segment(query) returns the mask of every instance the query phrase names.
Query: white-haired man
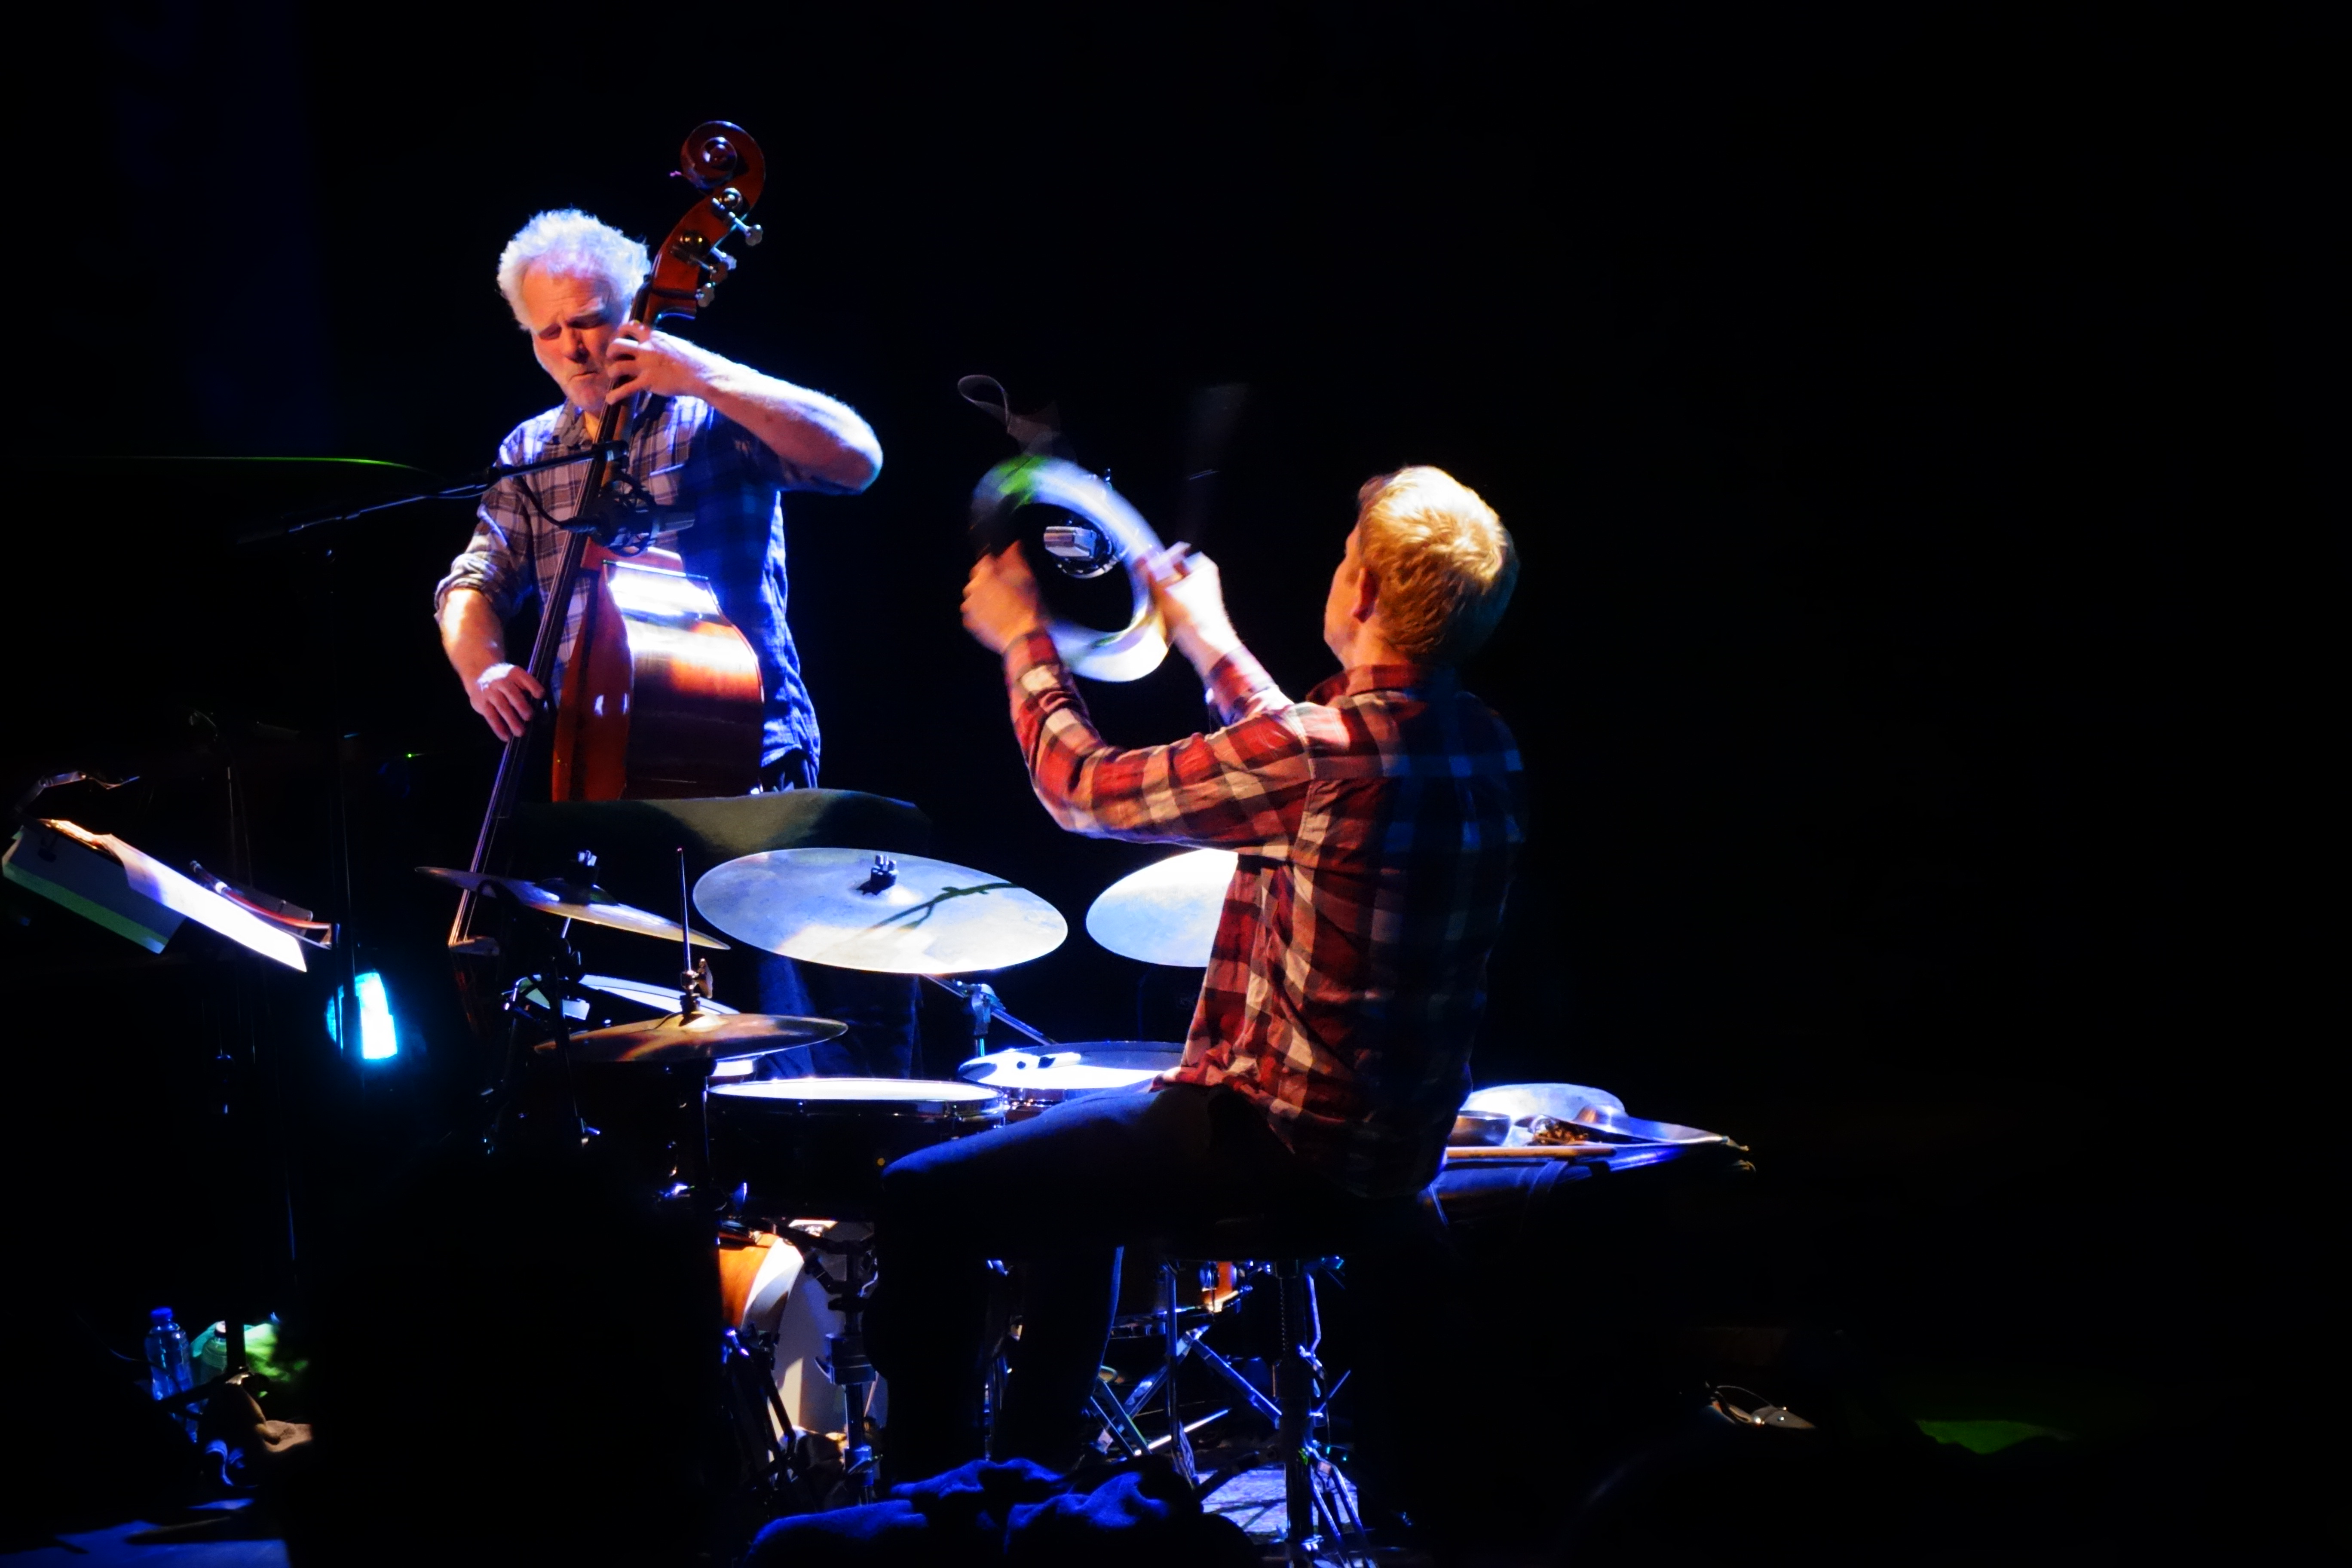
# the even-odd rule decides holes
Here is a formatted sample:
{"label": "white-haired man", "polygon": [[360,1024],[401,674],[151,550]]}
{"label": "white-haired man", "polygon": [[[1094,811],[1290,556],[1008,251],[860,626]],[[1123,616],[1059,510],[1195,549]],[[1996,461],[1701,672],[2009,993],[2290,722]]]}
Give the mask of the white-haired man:
{"label": "white-haired man", "polygon": [[[498,452],[500,465],[520,465],[592,447],[611,410],[633,395],[651,395],[625,466],[658,508],[692,510],[693,525],[656,541],[683,557],[686,570],[710,580],[724,611],[754,646],[767,698],[760,771],[768,787],[814,785],[820,754],[819,729],[787,622],[782,490],[857,493],[878,474],[883,455],[872,428],[849,406],[625,318],[651,264],[645,247],[584,213],[565,209],[538,214],[508,245],[499,262],[498,284],[563,402],[513,429]],[[546,691],[507,657],[501,625],[524,600],[551,588],[566,539],[558,524],[578,510],[586,461],[500,482],[481,501],[473,538],[437,587],[435,601],[445,649],[470,703],[501,741],[521,733]]]}
{"label": "white-haired man", "polygon": [[1298,703],[1285,696],[1233,632],[1214,566],[1178,546],[1156,564],[1155,599],[1226,724],[1169,745],[1126,750],[1102,740],[1043,625],[1035,583],[1016,550],[978,563],[964,593],[965,626],[1003,661],[1015,730],[1037,798],[1062,826],[1096,837],[1231,848],[1239,852],[1181,1063],[1145,1094],[1079,1098],[996,1134],[943,1144],[897,1161],[884,1173],[877,1361],[891,1380],[890,1463],[907,1479],[978,1457],[984,1259],[1026,1262],[1023,1330],[992,1437],[996,1453],[1064,1468],[1077,1457],[1080,1412],[1112,1321],[1119,1247],[1244,1217],[1292,1220],[1333,1236],[1399,1226],[1433,1174],[1468,1082],[1468,1054],[1485,1004],[1485,973],[1525,821],[1524,775],[1510,731],[1454,674],[1498,622],[1517,577],[1514,544],[1491,508],[1447,473],[1423,466],[1369,480],[1323,607],[1323,637],[1343,668]]}
{"label": "white-haired man", "polygon": [[[736,363],[707,349],[626,319],[652,262],[644,246],[586,214],[567,209],[538,214],[505,247],[497,283],[563,401],[516,427],[498,450],[499,465],[526,465],[576,450],[583,460],[500,481],[482,499],[471,540],[436,587],[435,603],[445,650],[472,706],[501,741],[521,734],[548,692],[506,653],[502,624],[528,599],[550,595],[568,537],[560,525],[578,513],[592,447],[621,403],[646,395],[623,467],[656,509],[692,513],[692,523],[654,540],[712,585],[723,611],[750,641],[760,664],[765,701],[759,771],[764,788],[814,787],[820,759],[819,728],[789,625],[782,491],[855,494],[872,483],[883,461],[876,434],[854,410],[835,399]],[[903,1077],[911,1070],[916,1036],[912,982],[769,962],[759,964],[759,1005],[768,1012],[845,1017],[852,1033],[816,1050],[821,1070]],[[568,660],[582,612],[579,595],[567,609],[562,650]]]}

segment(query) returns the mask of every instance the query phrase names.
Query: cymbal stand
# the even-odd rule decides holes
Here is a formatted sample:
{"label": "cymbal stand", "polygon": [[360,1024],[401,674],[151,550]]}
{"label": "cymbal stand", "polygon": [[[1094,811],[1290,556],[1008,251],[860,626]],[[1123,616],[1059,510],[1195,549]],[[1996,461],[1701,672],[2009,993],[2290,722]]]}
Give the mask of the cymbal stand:
{"label": "cymbal stand", "polygon": [[959,997],[965,1005],[971,1016],[975,1056],[989,1055],[988,1037],[992,1022],[1000,1021],[1029,1040],[1050,1050],[1058,1048],[1058,1043],[1003,1008],[992,986],[984,983],[957,981],[940,976],[925,974],[922,978]]}
{"label": "cymbal stand", "polygon": [[[551,942],[537,938],[537,921],[517,922],[528,932],[530,958],[506,994],[503,1005],[511,1019],[507,1070],[493,1091],[497,1101],[493,1110],[494,1142],[513,1142],[545,1134],[541,1128],[526,1125],[543,1116],[557,1141],[583,1146],[593,1134],[581,1117],[570,1045],[572,1021],[565,1005],[578,991],[576,984],[584,968],[579,953],[567,942],[572,921],[565,919]],[[543,1025],[552,1034],[551,1047],[562,1075],[562,1105],[542,1108],[524,1103],[531,1058],[541,1047],[523,1045],[524,1025],[534,1022]],[[544,1009],[530,998],[534,985],[543,993]]]}
{"label": "cymbal stand", "polygon": [[683,1018],[696,1015],[701,1002],[713,997],[712,979],[708,959],[696,959],[693,942],[693,913],[685,848],[681,846],[676,850],[680,892],[680,927],[682,935],[683,968],[680,973],[679,1016]]}
{"label": "cymbal stand", "polygon": [[[827,1376],[842,1391],[845,1407],[844,1483],[857,1502],[874,1501],[877,1491],[877,1466],[866,1414],[871,1387],[877,1376],[866,1352],[862,1326],[866,1290],[876,1277],[873,1238],[869,1234],[838,1238],[832,1231],[814,1236],[787,1225],[777,1233],[802,1252],[807,1273],[826,1293],[828,1303],[843,1321],[842,1331],[828,1336]],[[827,1266],[827,1259],[838,1259],[841,1271],[837,1276]]]}
{"label": "cymbal stand", "polygon": [[[701,1002],[713,995],[709,961],[695,958],[692,931],[692,908],[685,849],[681,845],[676,851],[680,889],[683,967],[679,975],[679,1016],[682,1022],[698,1015]],[[696,1063],[694,1101],[700,1153],[699,1168],[693,1183],[679,1183],[663,1194],[667,1197],[682,1197],[700,1203],[706,1209],[726,1214],[732,1206],[728,1195],[696,1193],[709,1183],[713,1169],[709,1109],[709,1085],[715,1070],[715,1062],[705,1060]]]}

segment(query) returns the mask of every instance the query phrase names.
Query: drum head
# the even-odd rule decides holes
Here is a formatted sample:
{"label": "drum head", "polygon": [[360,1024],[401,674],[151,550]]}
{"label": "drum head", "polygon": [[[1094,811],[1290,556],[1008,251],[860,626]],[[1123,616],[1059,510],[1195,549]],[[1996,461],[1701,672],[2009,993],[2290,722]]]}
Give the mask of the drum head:
{"label": "drum head", "polygon": [[1172,1071],[1181,1063],[1185,1047],[1181,1042],[1102,1040],[1074,1042],[1044,1055],[1076,1054],[1080,1062],[1091,1067],[1143,1069],[1160,1072]]}
{"label": "drum head", "polygon": [[759,1080],[748,1083],[709,1085],[710,1095],[772,1106],[784,1112],[802,1108],[815,1113],[829,1109],[854,1109],[913,1115],[982,1115],[997,1107],[1000,1096],[989,1089],[962,1081],[852,1078],[845,1077]]}
{"label": "drum head", "polygon": [[1030,1057],[1024,1053],[998,1053],[964,1063],[958,1071],[969,1083],[1017,1094],[1048,1089],[1064,1093],[1100,1092],[1139,1088],[1151,1082],[1158,1075],[1159,1068],[1123,1068]]}

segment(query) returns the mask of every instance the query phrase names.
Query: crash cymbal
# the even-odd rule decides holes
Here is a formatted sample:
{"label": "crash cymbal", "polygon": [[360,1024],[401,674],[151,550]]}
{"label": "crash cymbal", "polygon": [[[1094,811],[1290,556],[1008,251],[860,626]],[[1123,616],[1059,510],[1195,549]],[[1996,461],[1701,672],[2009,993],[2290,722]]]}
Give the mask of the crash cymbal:
{"label": "crash cymbal", "polygon": [[862,971],[935,975],[999,969],[1037,958],[1059,946],[1068,932],[1065,919],[1044,899],[982,871],[940,860],[844,848],[801,848],[755,853],[723,864],[700,878],[694,902],[717,927],[749,945],[800,960]]}
{"label": "crash cymbal", "polygon": [[[568,880],[540,881],[441,868],[418,868],[420,874],[462,889],[477,889],[512,899],[539,912],[559,919],[573,920],[678,942],[687,935],[679,925],[662,917],[617,901],[599,888]],[[728,951],[729,944],[698,930],[691,933],[694,943],[716,951]]]}
{"label": "crash cymbal", "polygon": [[1114,952],[1146,963],[1180,967],[1205,967],[1209,962],[1227,889],[1238,859],[1234,851],[1204,848],[1184,852],[1150,865],[1115,882],[1095,900],[1086,917],[1087,931],[1097,943]]}
{"label": "crash cymbal", "polygon": [[[677,985],[665,986],[622,977],[586,973],[576,983],[579,986],[634,1004],[656,1013],[670,1014],[678,1005],[680,992]],[[726,1015],[736,1015],[740,1010],[704,998],[698,1003],[698,1011]]]}
{"label": "crash cymbal", "polygon": [[574,1060],[586,1063],[648,1063],[659,1065],[701,1059],[717,1060],[753,1056],[837,1037],[848,1027],[844,1022],[824,1018],[697,1011],[691,1015],[671,1014],[657,1019],[572,1034],[569,1044]]}

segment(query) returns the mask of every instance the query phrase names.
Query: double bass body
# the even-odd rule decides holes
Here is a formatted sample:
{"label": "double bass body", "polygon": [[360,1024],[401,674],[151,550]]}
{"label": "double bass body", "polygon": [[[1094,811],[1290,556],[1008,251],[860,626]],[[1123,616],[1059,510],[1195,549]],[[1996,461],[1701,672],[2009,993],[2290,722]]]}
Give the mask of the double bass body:
{"label": "double bass body", "polygon": [[742,795],[757,784],[763,712],[761,675],[751,644],[724,615],[709,582],[680,571],[676,557],[659,550],[627,558],[592,543],[583,564],[585,603],[576,647],[563,672],[553,717],[551,798],[561,801]]}

